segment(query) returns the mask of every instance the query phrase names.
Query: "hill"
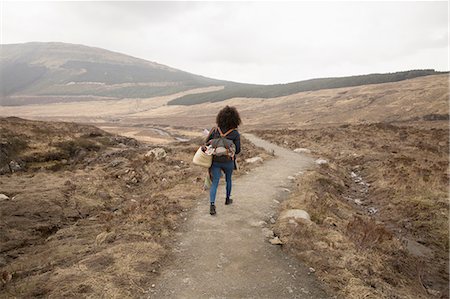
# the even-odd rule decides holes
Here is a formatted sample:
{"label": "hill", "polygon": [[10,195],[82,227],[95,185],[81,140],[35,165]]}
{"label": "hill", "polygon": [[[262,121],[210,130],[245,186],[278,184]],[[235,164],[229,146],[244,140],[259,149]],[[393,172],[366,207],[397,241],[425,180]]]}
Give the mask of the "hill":
{"label": "hill", "polygon": [[[242,129],[264,128],[293,128],[348,123],[352,124],[359,123],[398,122],[440,119],[448,119],[449,79],[448,74],[422,77],[396,82],[303,92],[281,97],[268,99],[260,98],[235,98],[219,102],[187,106],[163,106],[145,111],[124,115],[122,119],[123,123],[147,123],[172,126],[189,126],[199,128],[213,126],[216,113],[226,105],[235,106],[239,111],[244,123]],[[36,117],[40,115],[50,115],[52,108],[43,106],[13,110],[27,117]],[[69,114],[63,114],[55,108],[52,116],[69,117]],[[84,111],[88,110],[87,106]]]}
{"label": "hill", "polygon": [[246,84],[213,79],[193,74],[153,62],[102,49],[72,44],[31,42],[33,43],[1,45],[0,58],[0,102],[1,106],[15,106],[50,103],[127,99],[140,99],[175,94],[194,89],[213,87],[221,87],[208,91],[202,91],[203,94],[183,94],[168,102],[172,105],[190,105],[209,102],[217,102],[236,97],[257,98],[271,98],[290,95],[298,92],[400,81],[422,76],[441,74],[433,70],[415,70],[393,73],[331,78],[314,79],[284,84],[266,85]]}
{"label": "hill", "polygon": [[272,98],[290,95],[300,92],[347,87],[394,82],[425,76],[439,74],[444,72],[437,72],[434,70],[430,69],[428,70],[413,70],[400,72],[380,74],[374,74],[344,77],[328,78],[322,78],[283,84],[267,85],[227,84],[224,89],[207,93],[192,95],[187,95],[171,101],[168,103],[174,105],[189,105],[210,102],[218,102],[237,97],[256,98]]}
{"label": "hill", "polygon": [[2,45],[0,64],[0,71],[2,83],[0,87],[0,95],[2,99],[2,105],[18,105],[40,103],[76,101],[82,101],[98,99],[137,98],[165,95],[200,87],[218,85],[222,85],[221,81],[195,75],[156,63],[109,51],[102,49],[78,45],[62,43],[34,43]]}

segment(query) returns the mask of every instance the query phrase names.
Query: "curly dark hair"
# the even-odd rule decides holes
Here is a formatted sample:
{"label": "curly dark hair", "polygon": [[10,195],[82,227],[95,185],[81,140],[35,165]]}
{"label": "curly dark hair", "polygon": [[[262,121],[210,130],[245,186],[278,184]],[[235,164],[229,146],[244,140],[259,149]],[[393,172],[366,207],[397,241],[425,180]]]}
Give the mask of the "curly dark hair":
{"label": "curly dark hair", "polygon": [[216,118],[216,122],[218,126],[222,129],[226,131],[228,130],[237,128],[241,123],[241,119],[239,114],[236,108],[235,107],[231,107],[227,105],[227,106],[222,109],[218,114]]}

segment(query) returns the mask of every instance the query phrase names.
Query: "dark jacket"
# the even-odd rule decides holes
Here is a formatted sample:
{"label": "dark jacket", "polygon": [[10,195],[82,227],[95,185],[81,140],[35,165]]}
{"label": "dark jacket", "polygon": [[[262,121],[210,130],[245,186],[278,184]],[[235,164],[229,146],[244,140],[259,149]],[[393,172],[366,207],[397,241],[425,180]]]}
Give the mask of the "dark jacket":
{"label": "dark jacket", "polygon": [[[236,151],[235,153],[236,155],[240,153],[241,149],[240,140],[240,136],[239,132],[235,129],[226,136],[226,138],[232,140],[234,143],[236,147]],[[207,142],[212,139],[220,137],[220,134],[217,128],[212,128],[212,134],[209,135],[206,141]],[[226,162],[231,160],[227,157],[223,156],[213,156],[213,162]],[[222,133],[225,133],[229,130],[224,130],[221,128]]]}

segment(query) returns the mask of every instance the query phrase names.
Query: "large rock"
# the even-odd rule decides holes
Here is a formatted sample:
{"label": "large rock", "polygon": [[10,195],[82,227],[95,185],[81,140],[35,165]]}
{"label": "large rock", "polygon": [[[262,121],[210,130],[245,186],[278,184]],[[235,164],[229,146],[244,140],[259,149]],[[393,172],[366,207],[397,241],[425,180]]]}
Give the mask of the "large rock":
{"label": "large rock", "polygon": [[245,162],[250,163],[258,163],[256,162],[262,163],[263,161],[264,160],[260,157],[251,157],[253,158],[249,158],[245,160]]}
{"label": "large rock", "polygon": [[166,151],[162,148],[154,148],[145,154],[145,158],[150,159],[160,160],[165,158],[167,155]]}
{"label": "large rock", "polygon": [[323,159],[318,159],[314,162],[320,165],[325,164],[329,163],[328,162],[327,160]]}
{"label": "large rock", "polygon": [[4,194],[0,194],[0,201],[2,201],[9,200],[9,197]]}
{"label": "large rock", "polygon": [[304,148],[296,148],[295,150],[294,148],[294,152],[299,153],[307,153],[307,154],[311,153],[311,150]]}
{"label": "large rock", "polygon": [[290,209],[284,211],[280,214],[279,219],[287,219],[291,218],[295,219],[299,219],[303,220],[307,222],[311,222],[310,215],[306,211],[299,209]]}
{"label": "large rock", "polygon": [[12,172],[16,172],[22,170],[22,168],[20,164],[18,162],[14,161],[10,161],[9,166],[9,167]]}

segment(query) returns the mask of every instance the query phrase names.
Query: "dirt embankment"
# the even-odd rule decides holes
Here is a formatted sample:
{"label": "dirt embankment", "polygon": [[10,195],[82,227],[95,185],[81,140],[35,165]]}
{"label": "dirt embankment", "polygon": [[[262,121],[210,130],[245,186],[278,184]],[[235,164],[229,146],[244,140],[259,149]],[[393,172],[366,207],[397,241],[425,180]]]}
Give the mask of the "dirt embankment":
{"label": "dirt embankment", "polygon": [[448,122],[435,122],[404,124],[400,126],[387,124],[345,125],[316,129],[261,131],[256,132],[261,137],[291,149],[306,148],[312,151],[311,155],[328,161],[297,179],[297,187],[280,209],[296,208],[308,211],[313,221],[311,225],[287,223],[282,221],[276,223],[274,229],[284,242],[286,248],[317,270],[317,274],[343,298],[448,298],[448,256],[449,244],[448,215],[449,211],[448,190],[449,137]]}
{"label": "dirt embankment", "polygon": [[[207,195],[201,192],[205,170],[191,165],[190,161],[201,140],[175,143],[161,148],[165,153],[147,154],[156,147],[140,143],[133,139],[110,134],[95,127],[75,124],[31,121],[15,118],[2,118],[0,122],[0,141],[1,159],[0,193],[8,197],[0,200],[0,272],[2,276],[0,297],[18,297],[22,298],[39,297],[139,297],[148,292],[164,260],[168,258],[174,233],[186,220],[190,209],[197,198]],[[262,154],[262,150],[244,143],[242,159]],[[252,166],[242,161],[243,171],[248,171]]]}

